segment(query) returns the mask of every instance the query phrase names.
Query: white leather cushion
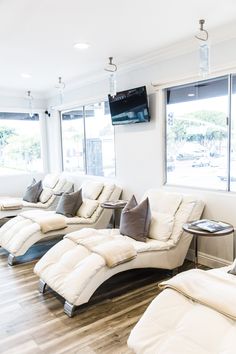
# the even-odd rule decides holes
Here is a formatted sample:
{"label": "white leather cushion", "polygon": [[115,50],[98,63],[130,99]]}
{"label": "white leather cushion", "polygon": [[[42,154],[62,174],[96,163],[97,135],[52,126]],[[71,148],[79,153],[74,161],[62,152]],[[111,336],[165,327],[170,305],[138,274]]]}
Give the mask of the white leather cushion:
{"label": "white leather cushion", "polygon": [[90,181],[82,184],[82,192],[83,198],[92,199],[94,200],[97,199],[100,194],[101,193],[104,186],[103,183]]}
{"label": "white leather cushion", "polygon": [[43,182],[43,187],[49,188],[53,189],[57,183],[59,179],[59,178],[58,174],[47,174],[44,178],[42,184]]}
{"label": "white leather cushion", "polygon": [[170,237],[173,229],[174,221],[174,217],[171,215],[165,213],[153,212],[152,211],[151,225],[150,223],[149,233],[149,237],[160,241],[167,241]]}
{"label": "white leather cushion", "polygon": [[46,203],[49,200],[53,193],[51,189],[47,188],[43,189],[43,190],[39,197],[39,201],[42,203]]}
{"label": "white leather cushion", "polygon": [[113,184],[105,184],[103,188],[101,193],[98,198],[98,200],[101,204],[102,203],[106,201],[110,200],[111,197],[115,189],[115,185]]}
{"label": "white leather cushion", "polygon": [[54,192],[57,193],[64,192],[65,190],[64,188],[67,183],[67,180],[64,178],[60,178],[57,183],[53,189]]}
{"label": "white leather cushion", "polygon": [[149,198],[152,213],[153,211],[157,212],[164,213],[171,215],[174,215],[178,209],[182,201],[182,195],[179,193],[167,192],[160,189],[151,189],[147,191],[142,199]]}
{"label": "white leather cushion", "polygon": [[[185,195],[187,196],[183,196],[183,199],[181,204],[175,216],[173,231],[171,237],[175,244],[178,242],[183,232],[182,227],[184,223],[185,223],[191,219],[191,215],[194,209],[197,202],[197,201],[196,197]],[[201,215],[201,211],[198,215],[198,219]]]}
{"label": "white leather cushion", "polygon": [[73,183],[69,181],[65,181],[64,185],[62,186],[61,190],[64,192],[70,193],[74,191],[74,185]]}
{"label": "white leather cushion", "polygon": [[87,199],[83,199],[83,202],[78,211],[77,214],[78,217],[89,218],[91,217],[94,212],[97,208],[99,204],[100,203],[96,200]]}

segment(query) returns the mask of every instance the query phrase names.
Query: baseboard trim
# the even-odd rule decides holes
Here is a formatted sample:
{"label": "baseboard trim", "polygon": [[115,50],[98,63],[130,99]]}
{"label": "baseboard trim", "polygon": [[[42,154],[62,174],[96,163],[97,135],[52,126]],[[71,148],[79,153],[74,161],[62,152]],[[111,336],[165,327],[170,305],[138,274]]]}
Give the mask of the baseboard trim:
{"label": "baseboard trim", "polygon": [[[216,268],[230,265],[231,263],[232,265],[232,261],[230,261],[220,258],[207,254],[206,254],[202,252],[198,252],[198,262],[201,264],[211,268]],[[189,260],[194,261],[194,251],[193,249],[189,249],[188,253],[186,258]]]}

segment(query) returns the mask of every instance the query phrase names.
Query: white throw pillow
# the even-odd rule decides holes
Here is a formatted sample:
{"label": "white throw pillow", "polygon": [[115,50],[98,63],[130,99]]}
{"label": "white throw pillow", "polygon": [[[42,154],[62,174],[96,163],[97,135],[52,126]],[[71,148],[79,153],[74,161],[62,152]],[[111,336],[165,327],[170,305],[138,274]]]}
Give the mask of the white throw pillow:
{"label": "white throw pillow", "polygon": [[46,203],[49,200],[53,193],[51,189],[47,188],[44,188],[42,192],[39,197],[39,201],[42,203]]}
{"label": "white throw pillow", "polygon": [[42,184],[43,182],[43,188],[49,188],[53,189],[56,185],[59,179],[59,178],[58,174],[47,174],[44,178]]}
{"label": "white throw pillow", "polygon": [[166,241],[170,238],[173,228],[174,222],[174,218],[172,215],[164,213],[154,212],[152,210],[152,215],[151,222],[149,230],[149,238],[155,239],[161,241]]}
{"label": "white throw pillow", "polygon": [[97,199],[100,194],[101,193],[104,186],[103,183],[99,182],[87,181],[89,182],[84,182],[81,187],[82,188],[82,192],[83,198],[92,199],[94,200]]}
{"label": "white throw pillow", "polygon": [[99,202],[97,200],[83,199],[83,203],[82,204],[77,212],[77,216],[85,218],[90,218],[97,208],[99,204]]}
{"label": "white throw pillow", "polygon": [[193,220],[195,219],[191,219],[191,215],[195,207],[197,201],[196,197],[188,196],[184,196],[183,200],[175,216],[175,222],[173,227],[173,231],[171,237],[171,238],[175,244],[178,242],[183,232],[183,231],[182,227],[184,223],[188,222],[188,220]]}

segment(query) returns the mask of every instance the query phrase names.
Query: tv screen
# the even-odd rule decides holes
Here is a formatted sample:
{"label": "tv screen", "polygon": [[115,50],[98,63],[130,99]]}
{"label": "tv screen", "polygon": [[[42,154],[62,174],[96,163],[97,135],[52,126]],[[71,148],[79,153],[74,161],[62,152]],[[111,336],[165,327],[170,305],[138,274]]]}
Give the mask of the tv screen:
{"label": "tv screen", "polygon": [[146,88],[145,86],[131,89],[125,91],[119,92],[113,97],[109,95],[108,97],[109,101],[110,110],[111,114],[112,124],[115,125],[146,122],[150,121],[150,117],[149,113],[147,97]]}

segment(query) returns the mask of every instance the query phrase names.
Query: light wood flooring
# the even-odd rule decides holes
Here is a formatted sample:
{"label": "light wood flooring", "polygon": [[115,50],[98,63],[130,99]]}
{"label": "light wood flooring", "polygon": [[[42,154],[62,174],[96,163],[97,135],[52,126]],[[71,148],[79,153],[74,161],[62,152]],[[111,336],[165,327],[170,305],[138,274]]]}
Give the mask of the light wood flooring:
{"label": "light wood flooring", "polygon": [[[35,353],[43,353],[52,354],[67,353],[90,354],[94,353],[111,354],[126,354],[131,353],[126,344],[130,331],[137,322],[149,304],[158,292],[157,281],[168,277],[168,272],[159,271],[148,273],[143,276],[138,272],[130,271],[124,280],[116,276],[109,281],[98,291],[90,305],[79,309],[74,318],[68,318],[63,311],[63,299],[51,291],[42,296],[37,290],[38,282],[38,277],[33,273],[34,261],[11,267],[7,265],[7,256],[1,249],[0,254],[0,353],[8,354]],[[138,288],[132,289],[132,280]],[[112,292],[116,287],[116,293]]]}

